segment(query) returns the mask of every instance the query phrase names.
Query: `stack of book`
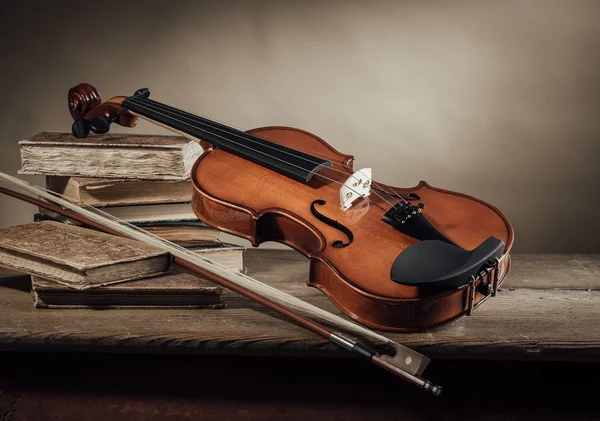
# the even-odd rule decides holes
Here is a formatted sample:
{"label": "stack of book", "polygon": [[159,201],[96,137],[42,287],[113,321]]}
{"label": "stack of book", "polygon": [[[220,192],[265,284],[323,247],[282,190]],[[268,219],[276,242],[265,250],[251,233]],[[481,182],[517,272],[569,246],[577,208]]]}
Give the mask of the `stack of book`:
{"label": "stack of book", "polygon": [[[219,246],[219,231],[209,227],[197,219],[189,202],[193,193],[190,180],[171,181],[135,179],[118,179],[54,176],[46,176],[46,188],[52,191],[68,197],[79,205],[87,205],[95,207],[115,217],[143,228],[150,232],[179,245],[187,247]],[[65,219],[40,207],[41,219],[51,219],[63,221]]]}
{"label": "stack of book", "polygon": [[195,276],[180,268],[171,267],[171,256],[161,249],[135,241],[72,225],[51,221],[34,223],[0,229],[0,266],[30,275],[34,305],[39,308],[73,308],[86,307],[99,308],[152,306],[150,307],[198,307],[221,308],[225,305],[221,299],[222,288]]}
{"label": "stack of book", "polygon": [[[198,220],[191,207],[192,186],[189,177],[192,165],[203,151],[198,144],[183,137],[173,136],[132,135],[114,134],[96,135],[83,139],[78,139],[67,133],[41,133],[21,142],[21,174],[36,174],[46,176],[46,187],[83,206],[92,206],[181,246],[189,248],[233,269],[243,271],[242,254],[245,248],[219,242],[219,232]],[[35,220],[52,220],[66,223],[70,222],[51,212],[41,209]]]}

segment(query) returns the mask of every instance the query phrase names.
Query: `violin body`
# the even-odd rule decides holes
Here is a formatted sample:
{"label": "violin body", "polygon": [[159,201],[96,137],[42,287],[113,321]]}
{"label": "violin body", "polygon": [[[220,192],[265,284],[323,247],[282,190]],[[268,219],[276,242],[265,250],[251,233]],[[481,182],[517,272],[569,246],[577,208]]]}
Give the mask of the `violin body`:
{"label": "violin body", "polygon": [[[436,290],[397,283],[390,279],[390,269],[399,255],[418,240],[381,222],[391,197],[371,194],[370,201],[364,200],[346,211],[340,210],[340,174],[353,175],[352,156],[340,153],[320,138],[302,130],[285,127],[267,127],[253,130],[248,133],[291,148],[331,159],[333,166],[322,171],[323,177],[313,177],[306,185],[204,142],[205,152],[194,165],[191,176],[194,187],[192,202],[194,210],[199,219],[220,230],[249,240],[255,246],[267,241],[275,241],[288,245],[308,258],[310,262],[310,273],[307,284],[320,290],[345,313],[362,324],[377,329],[392,331],[407,331],[433,328],[452,321],[487,299],[491,294],[469,284],[450,290]],[[503,256],[497,267],[498,285],[502,282],[510,267],[509,251],[513,240],[513,230],[507,218],[493,206],[473,197],[433,187],[424,182],[415,187],[407,188],[385,186],[372,182],[385,190],[410,198],[415,197],[424,204],[423,215],[445,236],[462,249],[473,250],[491,236],[504,242]],[[351,231],[353,238],[348,247],[334,247],[335,242],[347,241],[345,233],[315,215],[312,208],[317,200],[319,213],[338,222]],[[473,281],[479,284],[492,282],[483,276]]]}
{"label": "violin body", "polygon": [[75,121],[72,130],[74,137],[85,137],[91,132],[106,133],[111,123],[133,128],[141,117],[201,143],[205,151],[197,160],[190,175],[194,188],[192,206],[199,219],[220,230],[249,240],[255,246],[267,241],[275,241],[288,245],[308,258],[310,262],[308,285],[319,289],[346,314],[362,324],[377,329],[392,331],[410,331],[437,327],[469,313],[495,293],[510,269],[510,252],[513,242],[513,229],[507,218],[495,207],[479,199],[467,195],[433,187],[424,182],[412,188],[391,187],[371,180],[371,169],[353,169],[353,157],[339,152],[320,138],[302,130],[285,127],[266,127],[245,132],[150,99],[149,89],[140,89],[131,97],[114,97],[103,103],[96,89],[88,84],[80,84],[68,91],[69,109]]}

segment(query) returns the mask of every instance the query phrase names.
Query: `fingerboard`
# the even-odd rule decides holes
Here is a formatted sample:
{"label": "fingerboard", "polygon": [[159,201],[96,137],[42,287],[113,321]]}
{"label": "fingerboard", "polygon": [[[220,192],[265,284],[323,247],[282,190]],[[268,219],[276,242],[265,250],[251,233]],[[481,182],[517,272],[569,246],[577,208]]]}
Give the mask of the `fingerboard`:
{"label": "fingerboard", "polygon": [[125,108],[148,119],[152,120],[198,139],[209,143],[216,147],[265,167],[301,182],[308,183],[314,174],[323,168],[332,167],[332,162],[267,140],[228,126],[149,99],[141,95],[135,95],[124,100],[121,105]]}

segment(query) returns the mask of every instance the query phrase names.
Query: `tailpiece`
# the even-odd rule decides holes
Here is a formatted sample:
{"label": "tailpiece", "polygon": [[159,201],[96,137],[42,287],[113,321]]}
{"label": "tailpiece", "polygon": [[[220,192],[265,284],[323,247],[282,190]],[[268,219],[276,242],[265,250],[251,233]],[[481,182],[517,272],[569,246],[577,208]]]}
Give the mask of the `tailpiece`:
{"label": "tailpiece", "polygon": [[[426,357],[379,334],[312,305],[246,275],[232,270],[209,259],[147,232],[90,206],[78,206],[55,193],[0,172],[0,181],[18,189],[45,199],[49,202],[0,186],[0,192],[13,197],[55,212],[67,218],[107,233],[140,241],[163,249],[172,254],[174,263],[271,309],[303,327],[318,334],[334,344],[349,351],[435,395],[439,395],[443,389],[420,376],[430,360]],[[300,313],[307,314],[316,319],[384,346],[386,351],[381,351],[366,342],[358,342],[311,319]]]}

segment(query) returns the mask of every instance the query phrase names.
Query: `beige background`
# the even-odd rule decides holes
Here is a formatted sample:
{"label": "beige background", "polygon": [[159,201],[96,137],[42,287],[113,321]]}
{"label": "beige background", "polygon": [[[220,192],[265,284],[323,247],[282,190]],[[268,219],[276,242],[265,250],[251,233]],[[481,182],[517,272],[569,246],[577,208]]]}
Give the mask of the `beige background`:
{"label": "beige background", "polygon": [[[307,1],[121,2],[2,2],[0,22],[2,45],[0,124],[0,170],[15,174],[20,162],[17,141],[43,130],[69,131],[71,123],[66,104],[67,89],[83,80],[93,84],[106,96],[131,94],[139,87],[149,87],[158,100],[245,128],[267,125],[291,125],[316,133],[342,151],[356,155],[358,165],[373,167],[376,180],[407,187],[423,179],[434,185],[474,195],[499,206],[513,222],[516,232],[516,250],[531,252],[600,252],[598,219],[600,135],[600,1],[532,1]],[[29,222],[34,208],[0,196],[0,226]],[[159,133],[163,130],[143,121],[136,132]],[[41,177],[25,177],[40,183]]]}

